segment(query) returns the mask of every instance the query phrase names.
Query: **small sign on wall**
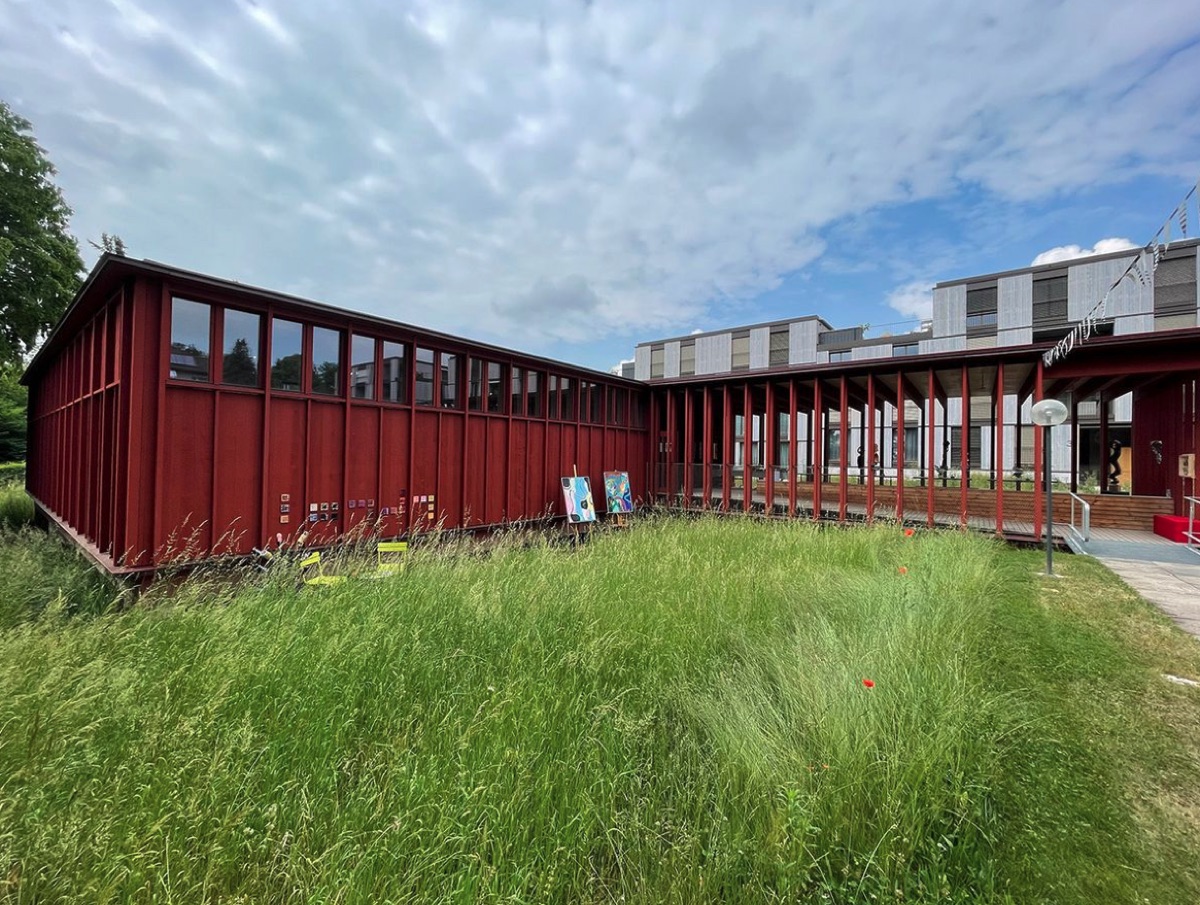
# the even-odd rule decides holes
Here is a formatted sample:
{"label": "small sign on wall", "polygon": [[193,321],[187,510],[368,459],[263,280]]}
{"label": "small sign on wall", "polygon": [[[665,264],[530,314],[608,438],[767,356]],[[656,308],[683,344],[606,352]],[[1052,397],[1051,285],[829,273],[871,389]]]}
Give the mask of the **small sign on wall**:
{"label": "small sign on wall", "polygon": [[1183,478],[1195,478],[1195,455],[1191,453],[1179,455],[1179,476]]}

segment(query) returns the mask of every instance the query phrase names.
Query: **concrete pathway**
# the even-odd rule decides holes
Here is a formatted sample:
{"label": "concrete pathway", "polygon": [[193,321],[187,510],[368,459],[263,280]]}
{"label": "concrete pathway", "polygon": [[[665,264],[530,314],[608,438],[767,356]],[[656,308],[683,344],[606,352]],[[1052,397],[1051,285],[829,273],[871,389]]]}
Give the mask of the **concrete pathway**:
{"label": "concrete pathway", "polygon": [[1086,546],[1087,552],[1102,562],[1147,600],[1155,604],[1184,630],[1200,640],[1200,556],[1180,545],[1148,532],[1137,532],[1137,539],[1107,539],[1095,533]]}

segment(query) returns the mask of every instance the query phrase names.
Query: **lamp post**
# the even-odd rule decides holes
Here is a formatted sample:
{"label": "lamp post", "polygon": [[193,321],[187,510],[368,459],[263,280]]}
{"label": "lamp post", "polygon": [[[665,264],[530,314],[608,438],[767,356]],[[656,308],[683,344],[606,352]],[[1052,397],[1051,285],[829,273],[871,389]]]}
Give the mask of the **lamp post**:
{"label": "lamp post", "polygon": [[1064,422],[1068,415],[1068,407],[1060,401],[1055,399],[1043,399],[1031,407],[1031,421],[1043,428],[1043,444],[1045,463],[1046,525],[1046,574],[1053,576],[1053,510],[1052,505],[1051,428]]}

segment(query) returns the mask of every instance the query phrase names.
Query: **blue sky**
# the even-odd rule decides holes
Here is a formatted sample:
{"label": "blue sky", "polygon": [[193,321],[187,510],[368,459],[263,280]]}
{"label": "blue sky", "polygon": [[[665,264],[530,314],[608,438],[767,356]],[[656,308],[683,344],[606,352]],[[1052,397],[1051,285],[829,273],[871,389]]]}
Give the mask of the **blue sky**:
{"label": "blue sky", "polygon": [[870,3],[858,1],[722,3],[589,2],[208,0],[203,4],[116,0],[0,0],[0,95],[28,120],[56,165],[80,240],[118,232],[132,254],[599,368],[629,357],[638,340],[813,313],[838,326],[869,323],[875,333],[915,327],[934,281],[1019,267],[1056,248],[1147,242],[1200,173],[1200,0],[1161,2]]}

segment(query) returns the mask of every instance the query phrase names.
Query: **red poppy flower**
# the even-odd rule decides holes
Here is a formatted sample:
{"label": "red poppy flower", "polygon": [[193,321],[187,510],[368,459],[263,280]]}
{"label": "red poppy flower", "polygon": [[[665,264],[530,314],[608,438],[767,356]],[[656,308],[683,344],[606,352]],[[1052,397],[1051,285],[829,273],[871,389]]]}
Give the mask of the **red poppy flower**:
{"label": "red poppy flower", "polygon": [[907,567],[902,565],[898,569],[899,574],[904,575],[908,573]]}
{"label": "red poppy flower", "polygon": [[904,529],[904,535],[907,537],[911,537],[915,534],[915,530],[912,527]]}
{"label": "red poppy flower", "polygon": [[875,687],[874,681],[868,678],[862,680],[862,684],[869,689]]}

